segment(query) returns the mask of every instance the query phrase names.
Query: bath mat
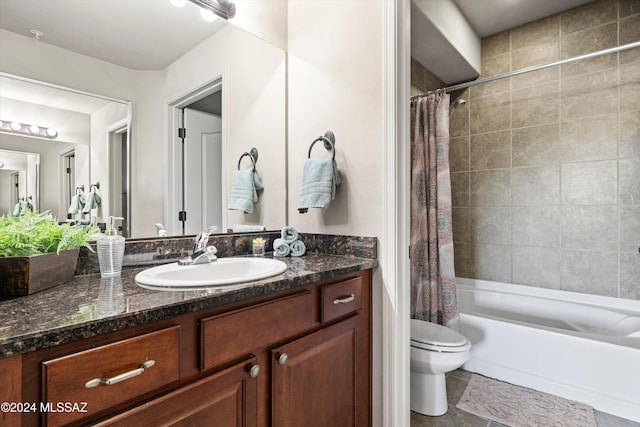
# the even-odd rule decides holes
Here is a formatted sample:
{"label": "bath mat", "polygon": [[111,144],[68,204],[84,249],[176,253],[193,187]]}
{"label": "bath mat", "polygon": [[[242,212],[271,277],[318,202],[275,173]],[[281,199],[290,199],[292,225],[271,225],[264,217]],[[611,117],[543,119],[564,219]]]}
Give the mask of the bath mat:
{"label": "bath mat", "polygon": [[588,405],[489,378],[480,375],[472,374],[465,390],[457,405],[459,409],[490,420],[513,427],[597,427],[593,409]]}

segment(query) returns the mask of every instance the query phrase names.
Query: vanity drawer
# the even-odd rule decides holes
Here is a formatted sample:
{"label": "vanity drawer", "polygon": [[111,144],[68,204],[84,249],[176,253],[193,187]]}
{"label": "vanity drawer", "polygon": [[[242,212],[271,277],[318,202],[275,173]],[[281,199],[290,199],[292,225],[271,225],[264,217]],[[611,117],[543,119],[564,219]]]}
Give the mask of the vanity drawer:
{"label": "vanity drawer", "polygon": [[362,279],[358,277],[321,287],[321,321],[324,323],[332,320],[360,310],[362,306]]}
{"label": "vanity drawer", "polygon": [[309,290],[305,292],[257,305],[202,319],[200,323],[201,345],[201,369],[205,370],[231,361],[247,354],[255,350],[299,335],[314,327],[313,303],[314,299],[313,294]]}
{"label": "vanity drawer", "polygon": [[[178,380],[179,372],[180,330],[178,326],[165,329],[43,362],[43,402],[52,402],[55,406],[58,402],[76,404],[87,412],[78,411],[60,412],[47,411],[45,414],[47,426],[62,425],[93,414]],[[150,366],[142,367],[145,362]]]}

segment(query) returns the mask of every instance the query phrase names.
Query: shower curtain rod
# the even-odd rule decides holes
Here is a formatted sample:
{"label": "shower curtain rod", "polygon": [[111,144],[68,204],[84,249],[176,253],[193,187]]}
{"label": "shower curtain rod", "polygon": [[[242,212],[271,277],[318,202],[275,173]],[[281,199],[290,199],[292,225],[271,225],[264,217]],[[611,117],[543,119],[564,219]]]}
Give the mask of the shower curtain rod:
{"label": "shower curtain rod", "polygon": [[473,86],[490,82],[497,80],[543,69],[568,63],[604,55],[638,47],[640,47],[640,41],[630,43],[586,54],[550,63],[530,67],[506,73],[480,79],[476,80],[449,86],[410,97],[412,100],[415,99],[437,93],[444,93],[467,88]]}

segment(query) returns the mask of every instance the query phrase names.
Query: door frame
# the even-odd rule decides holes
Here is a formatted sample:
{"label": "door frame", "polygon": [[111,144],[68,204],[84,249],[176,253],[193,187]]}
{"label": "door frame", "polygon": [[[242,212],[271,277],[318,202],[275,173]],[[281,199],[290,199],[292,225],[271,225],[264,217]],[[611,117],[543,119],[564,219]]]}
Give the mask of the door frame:
{"label": "door frame", "polygon": [[[182,209],[182,165],[181,142],[177,130],[182,124],[182,114],[181,109],[211,94],[223,89],[223,74],[208,81],[189,90],[184,91],[171,97],[164,103],[165,143],[166,173],[163,178],[163,184],[165,196],[164,207],[164,225],[170,235],[182,235],[182,225],[178,219],[177,213]],[[222,149],[222,197],[226,198],[226,186],[227,166],[225,160],[227,158],[226,147],[227,122],[226,117],[226,99],[223,91],[222,96],[222,135],[221,139]],[[226,215],[223,214],[221,229],[226,230],[227,224]]]}
{"label": "door frame", "polygon": [[117,190],[113,184],[117,181],[114,174],[116,161],[115,154],[124,150],[114,150],[114,144],[121,144],[121,138],[122,134],[126,134],[126,148],[127,158],[125,164],[120,164],[120,173],[124,172],[125,178],[124,186],[127,194],[127,204],[121,215],[125,218],[122,222],[123,229],[122,234],[125,237],[131,237],[131,179],[130,170],[131,158],[129,117],[110,124],[106,129],[108,143],[107,147],[108,163],[108,175],[110,179],[108,188],[109,206],[111,216],[117,216],[114,210],[117,194],[119,194],[122,200],[121,191],[122,185]]}
{"label": "door frame", "polygon": [[382,372],[382,426],[410,426],[409,400],[410,394],[410,354],[409,349],[410,325],[409,252],[410,236],[409,229],[410,211],[409,207],[410,185],[409,103],[410,71],[410,2],[390,1],[383,4],[384,73],[383,78],[384,104],[384,148],[385,154],[384,171],[384,225],[381,237],[380,267],[379,272],[382,282],[381,300],[382,322],[381,358]]}
{"label": "door frame", "polygon": [[[59,155],[59,170],[61,171],[60,178],[60,188],[64,189],[59,196],[58,205],[59,213],[64,213],[64,218],[68,218],[67,214],[69,207],[70,200],[67,200],[67,196],[73,197],[76,191],[75,172],[75,148],[74,148]],[[70,157],[74,157],[73,165],[69,167],[67,162]],[[67,167],[72,168],[73,177],[70,177],[68,172],[66,171]],[[72,188],[69,194],[66,193],[67,187]]]}

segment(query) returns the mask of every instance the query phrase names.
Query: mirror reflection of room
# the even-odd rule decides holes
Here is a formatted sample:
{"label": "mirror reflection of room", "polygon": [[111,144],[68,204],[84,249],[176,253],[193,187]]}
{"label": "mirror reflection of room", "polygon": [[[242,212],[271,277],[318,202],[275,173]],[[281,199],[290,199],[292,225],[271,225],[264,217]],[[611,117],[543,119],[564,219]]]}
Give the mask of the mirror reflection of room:
{"label": "mirror reflection of room", "polygon": [[[68,221],[83,224],[102,224],[108,215],[122,215],[122,175],[128,173],[122,162],[122,135],[127,135],[128,121],[128,104],[59,89],[52,86],[3,74],[0,78],[0,118],[3,124],[0,128],[0,157],[14,159],[10,161],[0,159],[6,166],[0,169],[0,211],[2,215],[22,215],[26,210],[41,212],[48,211],[61,222]],[[120,231],[126,236],[128,232],[125,224]],[[11,179],[10,174],[17,175],[17,179]]]}
{"label": "mirror reflection of room", "polygon": [[[42,155],[40,210],[50,210],[59,219],[105,222],[110,215],[124,217],[121,233],[128,237],[151,237],[160,235],[190,235],[210,226],[218,226],[222,232],[231,231],[236,224],[278,229],[286,225],[286,134],[285,130],[286,60],[286,3],[276,2],[267,9],[252,1],[239,1],[237,14],[230,21],[203,22],[197,6],[188,3],[179,9],[168,2],[78,2],[67,0],[34,1],[24,0],[3,5],[4,16],[12,16],[11,20],[0,18],[0,74],[70,93],[76,92],[99,101],[109,100],[129,109],[127,114],[102,123],[103,131],[86,130],[84,139],[75,132],[73,140],[60,129],[56,142],[40,140],[47,148],[39,147],[28,150]],[[187,106],[179,102],[215,80],[221,83],[221,165],[219,171],[206,164],[206,174],[192,175],[196,187],[209,178],[220,176],[220,195],[199,196],[183,187],[180,144],[174,124],[174,111]],[[262,172],[265,189],[251,214],[227,209],[235,165],[239,156],[253,147],[260,149]],[[87,199],[92,185],[98,183],[101,204],[89,212],[69,213],[78,187],[84,186],[82,197]],[[0,149],[23,151],[25,146],[1,134]],[[72,155],[72,176],[65,176],[64,156]],[[54,144],[63,144],[54,153],[56,159],[52,165],[47,156]],[[115,138],[127,141],[119,159]],[[221,215],[208,220],[212,202]],[[81,113],[70,105],[62,108],[73,113],[94,115],[95,111]],[[187,224],[179,220],[179,213],[186,210]],[[37,40],[29,30],[37,28],[42,34]],[[119,119],[129,119],[128,126],[117,127]],[[180,32],[166,32],[167,27],[181,28]],[[0,104],[6,93],[4,87],[0,87]],[[119,32],[113,32],[113,22],[119,22]],[[162,45],[162,49],[147,50],[149,46]],[[91,20],[91,29],[82,23]],[[12,210],[3,206],[3,213]]]}

